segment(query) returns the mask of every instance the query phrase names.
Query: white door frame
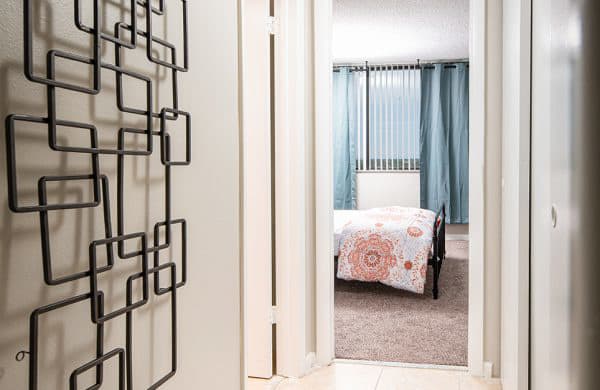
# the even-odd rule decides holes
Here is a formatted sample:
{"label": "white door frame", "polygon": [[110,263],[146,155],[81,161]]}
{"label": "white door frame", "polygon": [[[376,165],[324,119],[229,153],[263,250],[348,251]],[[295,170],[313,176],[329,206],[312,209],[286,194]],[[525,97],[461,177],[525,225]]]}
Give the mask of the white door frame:
{"label": "white door frame", "polygon": [[312,80],[307,77],[309,38],[307,22],[307,10],[311,2],[303,0],[275,0],[275,13],[277,20],[275,39],[275,172],[275,216],[276,292],[277,307],[276,320],[276,362],[278,375],[290,377],[302,377],[309,369],[306,362],[307,350],[306,263],[310,258],[307,253],[307,147],[306,137],[313,125],[309,114],[307,98],[310,94]]}
{"label": "white door frame", "polygon": [[503,388],[507,390],[519,390],[528,388],[529,376],[529,326],[530,216],[530,197],[531,87],[531,26],[532,17],[531,0],[503,0],[503,71],[502,164],[503,180],[502,203],[502,264],[501,283],[502,299],[501,328],[502,372]]}
{"label": "white door frame", "polygon": [[333,148],[332,91],[332,0],[321,0],[315,2],[314,11],[314,31],[315,37],[323,37],[327,39],[315,39],[315,71],[315,155],[316,159],[315,172],[316,243],[316,359],[318,364],[327,365],[335,358],[334,326],[334,281],[333,204],[333,161],[332,152]]}
{"label": "white door frame", "polygon": [[272,310],[272,268],[271,155],[271,135],[270,39],[267,23],[269,12],[269,0],[241,0],[242,62],[242,76],[245,84],[241,94],[243,102],[242,116],[243,124],[242,138],[243,144],[242,170],[243,174],[243,231],[244,243],[243,248],[245,291],[245,321],[247,333],[253,337],[246,338],[247,374],[252,377],[271,378],[273,373],[272,334],[271,314]]}
{"label": "white door frame", "polygon": [[[314,50],[315,78],[315,112],[316,194],[316,297],[317,363],[327,364],[334,359],[334,334],[333,305],[334,287],[333,236],[332,135],[331,80],[331,27],[332,23],[331,0],[320,0],[314,2],[314,32],[316,37]],[[471,0],[470,9],[470,148],[470,166],[469,170],[470,188],[470,203],[469,292],[468,364],[471,375],[483,376],[484,346],[484,323],[485,269],[484,265],[485,235],[484,212],[485,131],[486,113],[485,109],[486,95],[486,43],[487,31],[486,0]]]}

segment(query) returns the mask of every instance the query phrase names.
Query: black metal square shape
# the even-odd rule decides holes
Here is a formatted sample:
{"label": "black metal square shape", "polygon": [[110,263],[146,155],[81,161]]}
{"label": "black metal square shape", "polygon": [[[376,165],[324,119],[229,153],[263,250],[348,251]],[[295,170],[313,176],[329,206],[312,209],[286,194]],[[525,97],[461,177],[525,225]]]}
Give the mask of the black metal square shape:
{"label": "black metal square shape", "polygon": [[153,38],[152,15],[151,11],[152,11],[151,1],[147,0],[145,2],[147,16],[146,19],[146,35],[147,45],[146,49],[147,53],[147,57],[150,61],[175,70],[183,72],[187,72],[189,68],[189,64],[188,55],[189,51],[188,36],[188,15],[187,0],[180,0],[183,8],[183,39],[184,61],[183,67],[178,65],[175,60],[170,63],[162,60],[159,58],[153,56],[153,42],[156,42]]}
{"label": "black metal square shape", "polygon": [[[172,97],[172,105],[171,109],[176,110],[178,109],[178,91],[177,70],[171,67]],[[171,59],[174,64],[177,58],[176,49],[174,45],[160,38],[153,36],[151,40],[165,47],[171,51]],[[121,34],[121,29],[126,30],[131,32],[132,30],[131,26],[121,23],[117,23],[115,26],[115,35],[118,39]],[[121,67],[121,52],[120,47],[115,47],[115,65]],[[147,32],[137,29],[137,34],[144,38],[147,37]],[[160,118],[160,113],[153,112],[152,115],[155,118]],[[177,119],[177,115],[169,116],[168,119]]]}
{"label": "black metal square shape", "polygon": [[79,122],[59,120],[54,121],[54,125],[50,125],[50,120],[48,120],[49,126],[49,135],[48,139],[50,148],[53,150],[65,152],[88,153],[93,153],[98,149],[93,147],[72,146],[64,145],[59,145],[57,131],[57,127],[66,127],[80,129],[83,131],[87,130],[90,135],[90,145],[98,145],[97,130],[95,126],[88,124]]}
{"label": "black metal square shape", "polygon": [[[29,390],[38,390],[38,371],[39,349],[38,343],[39,339],[39,317],[44,314],[81,302],[85,301],[91,298],[91,294],[89,293],[69,298],[35,309],[30,315],[29,328]],[[96,326],[96,356],[100,358],[103,354],[104,328],[103,324],[99,323]],[[101,386],[103,378],[103,369],[102,365],[96,365],[96,384],[89,389],[96,389]],[[103,293],[98,293],[96,298],[98,303],[100,313],[103,313],[104,302]]]}
{"label": "black metal square shape", "polygon": [[[132,49],[136,47],[137,41],[137,35],[135,32],[131,34],[131,38],[129,42],[122,40],[115,36],[101,32],[99,36],[103,39],[116,44],[119,46],[123,46]],[[74,0],[75,14],[75,24],[78,29],[89,34],[93,34],[95,31],[93,27],[86,26],[82,21],[81,8],[81,0]],[[130,24],[135,31],[137,28],[137,7],[136,0],[130,0]]]}
{"label": "black metal square shape", "polygon": [[[103,63],[101,67],[115,72],[117,88],[117,106],[120,111],[146,117],[147,143],[145,152],[135,151],[127,151],[124,147],[115,149],[98,148],[97,143],[97,133],[94,126],[95,147],[91,149],[87,149],[71,150],[87,153],[110,154],[149,155],[152,151],[152,136],[151,134],[153,125],[152,112],[152,82],[148,77],[110,64]],[[123,74],[144,82],[146,85],[146,109],[142,110],[134,108],[126,107],[123,102],[122,79]],[[53,85],[48,85],[47,90],[48,109],[49,119],[49,136],[52,147],[56,147],[56,128],[59,124],[56,111],[56,89]],[[62,52],[52,50],[48,52],[48,79],[54,79],[55,75],[55,57],[67,58],[77,62],[85,63],[89,63],[90,60],[84,57]],[[63,123],[72,123],[74,122],[59,121]]]}
{"label": "black metal square shape", "polygon": [[[78,390],[77,377],[81,374],[95,367],[98,369],[100,367],[108,360],[118,355],[119,365],[119,390],[125,390],[125,350],[122,348],[117,348],[75,369],[70,376],[69,387],[70,390]],[[98,390],[102,385],[97,383],[86,390]]]}
{"label": "black metal square shape", "polygon": [[[154,232],[154,247],[158,249],[154,253],[154,267],[156,268],[160,266],[160,251],[170,248],[171,239],[170,235],[171,229],[168,229],[168,227],[177,224],[181,225],[181,244],[182,248],[181,259],[181,280],[175,284],[176,288],[179,288],[185,285],[187,281],[187,223],[185,219],[177,219],[170,222],[171,223],[163,222],[155,223]],[[166,293],[170,290],[167,288],[160,288],[159,272],[154,273],[154,291],[156,295],[161,295]],[[167,235],[165,243],[160,244],[160,228],[164,226],[167,227]]]}
{"label": "black metal square shape", "polygon": [[[147,272],[157,275],[162,269],[171,268],[171,276],[170,274],[171,286],[166,290],[171,293],[171,371],[165,375],[149,387],[148,390],[155,390],[176,374],[177,368],[177,325],[176,272],[176,265],[171,262],[151,269]],[[126,313],[126,337],[127,363],[127,375],[128,389],[133,389],[133,369],[132,365],[133,345],[133,312]],[[127,282],[127,287],[126,298],[129,304],[132,299],[132,285],[133,281],[144,276],[140,273],[130,276]]]}
{"label": "black metal square shape", "polygon": [[[45,283],[49,285],[57,285],[83,278],[88,277],[90,273],[89,271],[83,271],[55,278],[53,275],[52,265],[51,244],[49,222],[49,211],[40,211],[40,223],[42,250],[42,256],[44,276]],[[109,181],[105,175],[101,175],[102,191],[102,199],[105,237],[108,238],[112,237],[112,229],[111,222]],[[97,269],[97,274],[110,270],[114,263],[114,257],[112,245],[106,244],[107,256],[107,264]],[[46,204],[46,182],[51,180],[51,178],[43,178],[39,180],[38,188],[39,204]]]}
{"label": "black metal square shape", "polygon": [[[93,241],[90,245],[89,249],[90,265],[90,290],[92,294],[91,304],[92,320],[95,323],[102,323],[126,313],[138,307],[142,306],[147,302],[149,293],[148,280],[147,242],[145,233],[133,233],[125,235]],[[142,249],[136,253],[141,259],[141,266],[142,270],[140,274],[142,278],[143,285],[142,290],[142,298],[139,302],[132,303],[106,314],[100,312],[98,300],[95,298],[98,293],[96,247],[137,238],[141,239]]]}
{"label": "black metal square shape", "polygon": [[[93,0],[93,11],[94,17],[93,28],[90,33],[93,37],[93,57],[87,59],[93,68],[93,88],[79,86],[74,84],[57,81],[49,77],[46,78],[35,75],[33,57],[33,19],[32,4],[33,0],[24,0],[24,34],[25,38],[24,43],[24,72],[28,80],[34,82],[88,94],[95,94],[99,93],[101,84],[101,60],[100,29],[100,25],[99,0]],[[60,52],[66,55],[62,57],[66,59],[71,59],[70,57],[76,55],[62,52]],[[51,65],[47,61],[47,66]]]}
{"label": "black metal square shape", "polygon": [[[163,108],[161,112],[160,130],[161,138],[161,160],[164,165],[169,166],[180,166],[189,165],[191,162],[191,115],[187,112],[179,110],[174,110],[167,108]],[[170,156],[170,144],[166,138],[167,132],[166,124],[167,120],[174,120],[168,118],[168,113],[174,114],[177,116],[184,116],[186,123],[185,135],[186,141],[186,155],[185,160],[179,161],[171,161]]]}
{"label": "black metal square shape", "polygon": [[[9,207],[13,212],[20,213],[47,211],[96,207],[100,204],[99,167],[98,155],[90,154],[92,169],[92,174],[54,177],[52,178],[48,177],[39,179],[45,181],[54,181],[58,180],[62,181],[77,180],[93,180],[94,192],[93,200],[89,202],[58,204],[46,205],[48,204],[42,204],[30,206],[20,206],[18,196],[17,168],[16,157],[15,132],[15,122],[43,123],[48,123],[48,119],[39,117],[20,115],[9,115],[6,119],[6,138],[8,182],[8,195]],[[98,147],[93,136],[91,139],[91,144],[92,148]]]}

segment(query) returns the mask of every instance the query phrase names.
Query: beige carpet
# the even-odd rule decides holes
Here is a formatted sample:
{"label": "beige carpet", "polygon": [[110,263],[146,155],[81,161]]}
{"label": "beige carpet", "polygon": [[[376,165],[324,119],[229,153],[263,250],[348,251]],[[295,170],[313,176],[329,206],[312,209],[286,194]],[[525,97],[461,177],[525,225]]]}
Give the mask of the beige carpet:
{"label": "beige carpet", "polygon": [[447,256],[443,266],[439,284],[440,288],[440,296],[438,300],[433,300],[431,292],[432,284],[432,268],[428,270],[426,292],[422,295],[399,290],[376,283],[349,282],[335,279],[335,329],[336,357],[346,359],[467,366],[468,276],[468,241],[447,241]]}

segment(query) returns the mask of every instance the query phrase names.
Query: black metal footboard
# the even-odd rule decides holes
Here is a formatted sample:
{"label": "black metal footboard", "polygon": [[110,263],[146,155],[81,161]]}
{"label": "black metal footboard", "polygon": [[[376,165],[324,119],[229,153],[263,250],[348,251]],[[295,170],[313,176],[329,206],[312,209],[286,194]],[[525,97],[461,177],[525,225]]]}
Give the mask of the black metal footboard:
{"label": "black metal footboard", "polygon": [[443,204],[437,214],[434,220],[433,232],[433,245],[432,256],[427,263],[433,267],[433,298],[438,300],[439,294],[439,278],[443,261],[445,258],[445,225],[446,213],[445,204]]}

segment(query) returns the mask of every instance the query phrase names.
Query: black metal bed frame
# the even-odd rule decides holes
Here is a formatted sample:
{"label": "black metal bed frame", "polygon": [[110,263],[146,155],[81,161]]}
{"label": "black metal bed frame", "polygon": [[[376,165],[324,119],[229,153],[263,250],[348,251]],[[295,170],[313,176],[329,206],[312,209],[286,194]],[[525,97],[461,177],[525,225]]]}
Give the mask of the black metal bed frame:
{"label": "black metal bed frame", "polygon": [[437,300],[439,297],[439,278],[446,251],[445,246],[445,225],[446,211],[445,204],[443,204],[434,219],[433,234],[432,256],[428,260],[428,265],[431,265],[433,269],[433,299]]}
{"label": "black metal bed frame", "polygon": [[[96,350],[92,354],[95,359],[73,368],[69,380],[69,389],[77,390],[77,376],[94,368],[96,383],[89,388],[94,390],[103,387],[103,364],[110,359],[118,359],[118,389],[133,390],[133,313],[140,307],[149,304],[149,295],[153,292],[156,296],[171,293],[171,370],[148,388],[157,389],[177,372],[177,307],[176,290],[187,283],[187,223],[185,219],[171,219],[171,168],[191,164],[191,115],[179,108],[177,73],[189,71],[189,45],[187,0],[171,1],[170,7],[178,3],[183,8],[183,64],[177,64],[176,45],[153,35],[153,17],[167,17],[166,0],[160,0],[157,7],[152,0],[129,0],[130,20],[117,22],[114,27],[114,35],[102,32],[103,0],[92,0],[92,26],[83,24],[81,0],[73,0],[75,27],[92,40],[91,57],[50,49],[46,56],[46,74],[36,74],[34,70],[33,41],[33,0],[23,0],[23,31],[24,73],[28,81],[46,86],[47,117],[16,114],[9,115],[5,121],[5,135],[7,155],[8,206],[14,213],[39,213],[43,274],[41,279],[46,285],[55,286],[83,279],[89,279],[89,293],[66,298],[34,310],[30,315],[29,328],[29,349],[18,352],[15,357],[18,362],[29,358],[29,390],[38,390],[39,332],[39,316],[82,302],[90,306],[91,322],[96,326]],[[31,123],[47,125],[48,146],[53,152],[87,154],[91,161],[91,171],[75,175],[47,176],[38,178],[38,204],[24,205],[20,203],[16,149],[16,123]],[[158,152],[165,171],[164,187],[165,195],[165,220],[154,224],[153,246],[148,245],[150,240],[146,232],[125,232],[124,216],[127,208],[124,203],[124,172],[125,156],[148,156]],[[73,91],[85,96],[98,95],[102,90],[101,78],[105,72],[116,79],[116,112],[134,114],[145,119],[145,128],[138,129],[126,128],[115,129],[118,140],[116,149],[99,148],[97,128],[91,123],[76,122],[57,117],[56,89]],[[104,230],[89,245],[89,269],[58,277],[53,275],[49,221],[50,212],[65,210],[89,209],[100,207],[103,213]],[[153,77],[126,69],[122,64],[122,50],[138,49],[138,40],[144,44],[147,60],[171,71],[172,87],[171,105],[153,110]],[[98,286],[98,274],[112,271],[116,261],[135,258],[140,262],[139,272],[128,277],[125,287],[126,305],[106,314],[104,308],[104,293]],[[48,203],[47,186],[48,182],[81,182],[90,181],[93,189],[89,199],[73,203]],[[55,79],[58,58],[91,66],[91,86],[79,85]],[[101,171],[99,155],[114,155],[117,160],[117,231],[114,235],[111,219],[109,180]],[[124,315],[126,319],[125,346],[104,352],[104,323]],[[124,103],[124,76],[145,82],[145,105],[144,109],[127,107]],[[185,157],[179,160],[171,160],[171,147],[167,121],[185,120]],[[89,133],[89,145],[68,146],[57,143],[57,127],[68,127]],[[182,250],[179,267],[172,258],[161,263],[159,253],[172,247],[172,225],[180,225]],[[128,150],[125,145],[125,134],[145,135],[146,143],[144,149]],[[114,44],[114,65],[101,60],[101,41]],[[133,302],[132,283],[138,279],[142,281],[142,299]],[[153,45],[160,45],[170,52],[170,60],[164,60],[155,56]],[[135,240],[141,243],[137,250],[126,254],[124,241]],[[166,269],[170,269],[170,282],[161,288],[159,274]],[[139,9],[145,9],[146,31],[138,29]],[[98,264],[97,251],[104,247],[106,251],[106,264]],[[159,139],[159,150],[155,152],[153,145],[154,136]],[[153,130],[153,120],[160,120],[160,130]],[[122,37],[124,31],[129,33],[129,39]],[[164,229],[164,243],[159,239]],[[152,276],[153,290],[149,285]],[[151,254],[154,261],[149,265]]]}

